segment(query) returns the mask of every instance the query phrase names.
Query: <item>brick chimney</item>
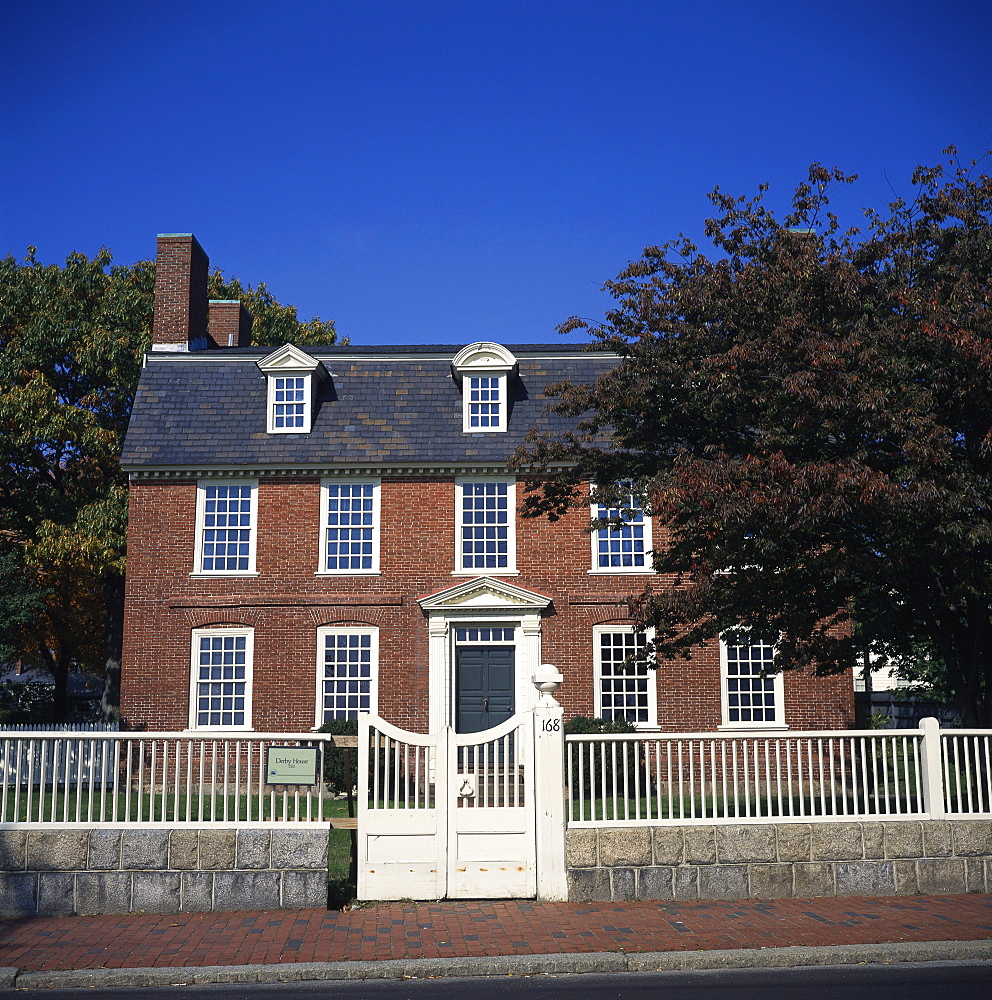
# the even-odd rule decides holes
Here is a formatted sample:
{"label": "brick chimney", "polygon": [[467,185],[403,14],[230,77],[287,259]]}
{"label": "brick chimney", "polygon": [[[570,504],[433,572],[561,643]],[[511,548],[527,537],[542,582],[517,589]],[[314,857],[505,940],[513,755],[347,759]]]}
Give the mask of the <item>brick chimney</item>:
{"label": "brick chimney", "polygon": [[251,345],[252,316],[239,300],[210,300],[208,304],[209,311],[208,328],[209,339],[218,347],[234,346],[246,347]]}
{"label": "brick chimney", "polygon": [[208,346],[208,323],[207,280],[209,264],[207,256],[192,234],[160,234],[157,238],[156,275],[154,296],[153,351],[182,351],[203,349]]}

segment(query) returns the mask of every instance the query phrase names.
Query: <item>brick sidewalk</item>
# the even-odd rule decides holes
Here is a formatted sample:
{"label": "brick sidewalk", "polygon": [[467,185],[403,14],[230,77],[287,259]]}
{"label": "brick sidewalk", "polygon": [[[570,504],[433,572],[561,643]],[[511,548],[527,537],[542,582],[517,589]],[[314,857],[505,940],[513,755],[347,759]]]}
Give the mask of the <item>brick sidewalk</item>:
{"label": "brick sidewalk", "polygon": [[0,921],[0,965],[32,970],[206,966],[563,953],[676,951],[937,941],[992,940],[992,895],[968,895],[923,897],[863,897],[713,902],[547,903],[528,901],[494,901],[382,904],[350,911],[300,910],[14,919]]}

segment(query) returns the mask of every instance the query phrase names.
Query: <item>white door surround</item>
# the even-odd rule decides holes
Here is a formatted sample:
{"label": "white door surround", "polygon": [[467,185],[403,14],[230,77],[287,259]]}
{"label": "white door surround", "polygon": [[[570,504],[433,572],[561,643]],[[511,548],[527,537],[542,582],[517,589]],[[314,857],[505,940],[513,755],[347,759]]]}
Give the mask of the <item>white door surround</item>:
{"label": "white door surround", "polygon": [[541,664],[541,615],[551,602],[549,597],[493,577],[479,577],[460,582],[422,598],[418,602],[428,617],[429,645],[429,731],[434,732],[453,724],[454,628],[466,625],[514,628],[515,662],[516,712],[526,712],[535,707],[538,695],[530,679]]}

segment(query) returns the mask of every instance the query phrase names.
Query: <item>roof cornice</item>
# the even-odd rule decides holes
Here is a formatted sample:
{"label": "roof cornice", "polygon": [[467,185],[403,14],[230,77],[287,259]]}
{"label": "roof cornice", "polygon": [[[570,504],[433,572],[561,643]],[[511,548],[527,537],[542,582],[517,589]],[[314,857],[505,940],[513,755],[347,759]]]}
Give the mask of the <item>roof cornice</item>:
{"label": "roof cornice", "polygon": [[[181,467],[125,467],[130,479],[186,479],[203,477],[268,478],[312,478],[338,476],[361,477],[403,477],[479,475],[524,476],[528,474],[510,472],[505,463],[445,463],[378,465],[354,463],[337,465],[325,463],[317,464],[286,466],[246,465],[230,466],[210,465]],[[567,468],[566,463],[557,463],[552,469]]]}

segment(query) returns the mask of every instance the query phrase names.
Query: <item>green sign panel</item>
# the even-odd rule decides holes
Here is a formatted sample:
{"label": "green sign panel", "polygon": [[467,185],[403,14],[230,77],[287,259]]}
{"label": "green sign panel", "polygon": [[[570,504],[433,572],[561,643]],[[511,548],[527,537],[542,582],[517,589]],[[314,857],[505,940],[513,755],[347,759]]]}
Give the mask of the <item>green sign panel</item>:
{"label": "green sign panel", "polygon": [[318,747],[271,746],[267,748],[266,766],[266,783],[277,784],[313,785],[317,783],[318,755]]}

